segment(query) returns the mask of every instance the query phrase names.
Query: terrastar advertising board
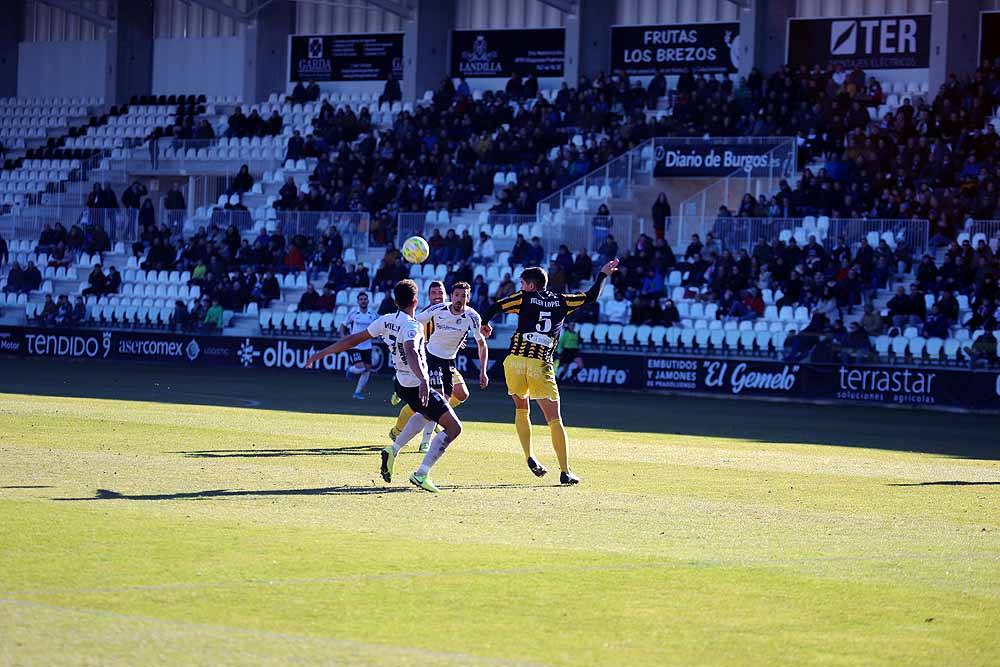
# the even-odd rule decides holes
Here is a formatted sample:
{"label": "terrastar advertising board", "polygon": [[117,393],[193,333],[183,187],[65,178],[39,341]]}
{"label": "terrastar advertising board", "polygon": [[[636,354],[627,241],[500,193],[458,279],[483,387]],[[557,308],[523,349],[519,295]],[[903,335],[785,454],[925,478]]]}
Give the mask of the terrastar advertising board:
{"label": "terrastar advertising board", "polygon": [[740,24],[736,22],[720,23],[678,24],[643,26],[613,26],[611,30],[612,70],[624,70],[629,76],[649,76],[661,72],[667,75],[676,75],[691,70],[696,73],[736,73],[740,64]]}
{"label": "terrastar advertising board", "polygon": [[565,30],[561,28],[547,29],[495,30],[457,30],[452,32],[451,43],[451,70],[454,77],[463,76],[467,78],[508,78],[515,74],[523,76],[529,74],[538,77],[564,77],[565,53]]}
{"label": "terrastar advertising board", "polygon": [[[723,396],[983,410],[1000,412],[1000,372],[931,367],[908,367],[862,364],[793,364],[771,359],[754,360],[657,354],[591,352],[583,351],[570,363],[560,365],[556,375],[561,386],[615,390],[682,393]],[[305,370],[307,358],[329,344],[330,340],[277,337],[233,337],[153,332],[21,327],[0,327],[0,367],[4,355],[91,360],[139,361],[266,370]],[[480,364],[476,350],[466,348],[456,358],[456,368],[471,380],[479,376]],[[492,382],[502,384],[505,349],[493,349],[487,365]],[[316,372],[342,372],[350,365],[347,353],[325,358]],[[390,358],[382,344],[373,345],[373,370],[383,373],[392,373]]]}
{"label": "terrastar advertising board", "polygon": [[294,35],[290,37],[290,81],[310,81],[323,82],[346,81],[378,81],[387,79],[391,73],[398,79],[403,75],[403,33],[373,33],[350,35]]}
{"label": "terrastar advertising board", "polygon": [[793,66],[840,65],[847,69],[859,66],[863,69],[916,69],[930,67],[931,16],[927,14],[887,16],[847,17],[831,19],[789,19],[786,63]]}

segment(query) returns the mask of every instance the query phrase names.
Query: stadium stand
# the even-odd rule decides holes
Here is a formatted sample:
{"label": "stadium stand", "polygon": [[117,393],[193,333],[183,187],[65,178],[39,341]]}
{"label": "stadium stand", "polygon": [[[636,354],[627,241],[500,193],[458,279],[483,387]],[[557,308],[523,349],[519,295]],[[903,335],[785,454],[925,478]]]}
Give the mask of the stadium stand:
{"label": "stadium stand", "polygon": [[[66,233],[66,249],[40,248],[22,240],[11,242],[11,260],[21,274],[30,261],[43,272],[43,281],[24,291],[11,276],[4,280],[5,305],[26,308],[27,318],[53,322],[46,295],[81,295],[93,285],[79,280],[97,262],[124,267],[119,290],[86,295],[87,322],[134,326],[200,326],[213,301],[224,309],[223,326],[240,314],[253,318],[264,332],[326,334],[337,329],[359,289],[371,289],[379,306],[388,286],[409,273],[392,246],[398,214],[419,213],[432,249],[432,262],[412,269],[414,279],[470,280],[481,303],[512,287],[525,263],[548,263],[556,288],[588,285],[595,266],[609,256],[624,255],[623,270],[596,310],[580,313],[584,346],[777,355],[838,354],[943,363],[956,361],[995,324],[997,229],[970,234],[975,218],[996,219],[996,69],[987,63],[967,81],[952,77],[929,103],[925,83],[883,84],[859,70],[782,68],[768,78],[755,71],[745,82],[711,75],[685,75],[669,93],[655,77],[646,87],[621,74],[582,79],[578,87],[539,91],[509,82],[503,91],[473,91],[448,79],[413,106],[367,93],[272,94],[266,103],[246,105],[233,98],[153,97],[133,99],[47,147],[48,151],[90,151],[103,162],[140,156],[155,142],[159,169],[216,163],[234,177],[214,206],[199,206],[178,230],[148,219],[132,223],[140,239],[132,249],[113,239],[80,241],[85,223]],[[574,188],[574,209],[609,218],[607,188],[575,186],[577,179],[652,136],[797,136],[804,170],[794,186],[785,182],[772,196],[745,197],[737,211],[722,210],[706,239],[693,239],[681,256],[664,240],[641,235],[632,248],[617,248],[613,234],[589,250],[548,252],[533,238],[546,238],[546,220],[533,218],[538,201],[567,185]],[[374,217],[367,241],[386,250],[382,261],[345,242],[327,218],[284,238],[294,215],[363,210]],[[913,247],[903,234],[871,232],[851,241],[836,233],[838,219],[927,219],[933,227],[931,248]],[[80,159],[22,159],[8,171],[24,171],[25,194],[74,177]],[[760,239],[733,233],[745,220],[795,218],[796,222]],[[908,295],[905,309],[889,295],[900,284]],[[930,267],[948,277],[929,285]]]}

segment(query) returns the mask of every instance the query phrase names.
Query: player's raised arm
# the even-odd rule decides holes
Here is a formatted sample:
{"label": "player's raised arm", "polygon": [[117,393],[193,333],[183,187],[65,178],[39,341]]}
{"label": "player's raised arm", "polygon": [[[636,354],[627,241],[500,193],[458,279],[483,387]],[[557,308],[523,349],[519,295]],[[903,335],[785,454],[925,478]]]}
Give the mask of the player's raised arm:
{"label": "player's raised arm", "polygon": [[488,337],[492,334],[492,327],[489,323],[492,319],[501,313],[519,313],[523,300],[523,292],[519,290],[507,297],[495,301],[483,315],[480,330],[483,336]]}
{"label": "player's raised arm", "polygon": [[306,363],[306,368],[312,368],[315,363],[328,356],[349,350],[366,341],[374,337],[367,331],[363,331],[342,338],[335,343],[320,350],[309,357]]}
{"label": "player's raised arm", "polygon": [[485,389],[489,386],[488,368],[489,350],[486,335],[482,332],[483,327],[480,320],[480,326],[472,329],[477,345],[477,350],[480,363],[480,385],[481,389]]}

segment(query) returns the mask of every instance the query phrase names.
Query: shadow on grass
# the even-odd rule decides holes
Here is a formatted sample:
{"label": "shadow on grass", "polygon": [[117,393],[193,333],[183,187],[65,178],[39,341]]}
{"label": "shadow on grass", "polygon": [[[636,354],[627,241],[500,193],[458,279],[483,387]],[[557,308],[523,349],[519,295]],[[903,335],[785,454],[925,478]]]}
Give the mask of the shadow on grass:
{"label": "shadow on grass", "polygon": [[944,481],[937,481],[913,483],[898,483],[888,484],[888,486],[899,487],[913,487],[936,486],[1000,486],[1000,482],[994,481],[978,482],[954,480],[948,480]]}
{"label": "shadow on grass", "polygon": [[[395,486],[391,487],[377,486],[339,486],[328,487],[293,489],[239,490],[220,489],[186,492],[151,494],[126,494],[106,489],[97,489],[94,496],[75,498],[52,498],[57,501],[90,501],[113,500],[153,501],[188,500],[240,497],[311,496],[337,496],[348,495],[363,496],[399,493],[422,492],[413,486]],[[471,484],[469,485],[440,485],[441,490],[491,490],[514,489],[552,488],[552,486],[544,486],[524,484]]]}
{"label": "shadow on grass", "polygon": [[0,486],[0,489],[39,489],[52,488],[52,486],[46,485],[12,485],[10,486]]}
{"label": "shadow on grass", "polygon": [[[995,436],[1000,420],[996,416],[975,415],[851,405],[828,406],[770,402],[742,398],[730,400],[656,394],[565,389],[562,410],[564,423],[572,429],[589,428],[602,431],[587,437],[604,437],[610,446],[644,432],[665,436],[666,443],[691,437],[757,442],[766,445],[826,445],[924,453],[944,456],[988,460],[1000,460]],[[352,401],[353,382],[342,381],[339,375],[314,372],[254,369],[190,368],[128,362],[73,362],[61,359],[7,359],[3,359],[5,373],[0,374],[0,392],[111,400],[145,401],[170,405],[228,406],[259,410],[277,410],[306,415],[380,418],[387,421],[399,412],[386,401],[392,390],[388,377],[374,378],[368,387],[369,401]],[[509,428],[509,444],[516,452],[517,444],[513,423],[514,409],[501,381],[484,391],[473,388],[471,400],[457,410],[464,422],[493,422]],[[340,451],[316,449],[257,454],[252,450],[232,450],[228,456],[363,455],[376,450],[362,448]],[[202,458],[224,457],[218,452],[184,452]],[[538,407],[531,407],[535,424],[543,428]]]}
{"label": "shadow on grass", "polygon": [[186,451],[176,452],[170,452],[193,458],[257,458],[307,456],[369,456],[379,452],[383,448],[376,446],[350,446],[338,448],[313,448],[293,449],[289,448],[271,449],[221,450]]}

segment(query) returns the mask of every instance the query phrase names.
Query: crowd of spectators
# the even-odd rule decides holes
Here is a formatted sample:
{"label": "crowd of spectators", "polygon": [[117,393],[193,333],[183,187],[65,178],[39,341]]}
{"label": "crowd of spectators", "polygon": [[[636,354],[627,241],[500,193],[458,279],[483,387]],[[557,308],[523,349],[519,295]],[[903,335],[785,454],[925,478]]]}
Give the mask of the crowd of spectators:
{"label": "crowd of spectators", "polygon": [[229,117],[225,134],[227,138],[260,137],[277,136],[281,134],[283,127],[283,118],[275,109],[267,119],[262,117],[256,109],[252,110],[249,116],[243,113],[241,107],[237,106]]}

